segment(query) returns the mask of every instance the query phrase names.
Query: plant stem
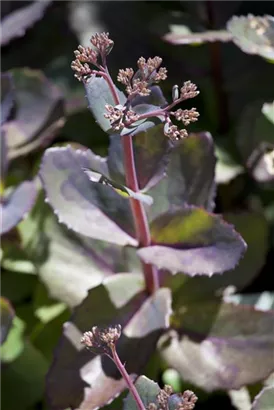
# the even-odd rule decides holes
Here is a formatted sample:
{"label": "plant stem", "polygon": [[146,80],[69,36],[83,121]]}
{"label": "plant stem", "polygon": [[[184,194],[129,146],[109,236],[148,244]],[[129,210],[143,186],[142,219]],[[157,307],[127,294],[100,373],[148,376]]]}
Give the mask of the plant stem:
{"label": "plant stem", "polygon": [[144,405],[134,384],[121,361],[116,351],[115,345],[113,345],[111,349],[112,351],[113,360],[116,365],[122,376],[126,382],[131,393],[134,399],[135,400],[139,410],[146,410]]}
{"label": "plant stem", "polygon": [[[149,227],[147,217],[143,205],[140,201],[133,198],[129,198],[133,215],[136,235],[139,242],[139,245],[145,247],[151,245],[151,240]],[[135,192],[139,192],[139,188],[136,170],[134,156],[132,138],[131,134],[126,136],[121,136],[121,141],[123,149],[126,180],[126,184],[128,188]],[[153,265],[142,263],[146,284],[146,288],[149,294],[153,294],[160,287],[158,271]],[[107,81],[114,99],[115,104],[119,104],[119,98],[112,80],[107,69],[105,72],[100,73],[103,77]]]}
{"label": "plant stem", "polygon": [[[140,246],[150,246],[151,242],[150,232],[146,215],[143,204],[140,201],[130,197],[130,201],[134,219],[135,229],[138,241]],[[124,162],[126,178],[126,185],[133,191],[138,193],[139,189],[136,171],[134,156],[132,139],[131,135],[121,136],[124,156]],[[147,291],[151,294],[155,292],[159,287],[159,283],[158,272],[156,268],[149,264],[143,263],[143,269],[145,278],[146,286]]]}

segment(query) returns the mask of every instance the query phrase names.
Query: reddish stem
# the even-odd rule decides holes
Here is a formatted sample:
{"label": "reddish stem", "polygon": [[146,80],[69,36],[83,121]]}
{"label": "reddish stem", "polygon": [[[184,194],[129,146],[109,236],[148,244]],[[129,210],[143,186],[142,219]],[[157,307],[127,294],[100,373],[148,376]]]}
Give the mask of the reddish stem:
{"label": "reddish stem", "polygon": [[146,409],[135,386],[132,380],[126,370],[125,367],[120,360],[120,359],[116,351],[116,349],[114,345],[111,350],[112,350],[112,358],[117,367],[128,386],[129,390],[131,393],[137,405],[139,410],[146,410]]}

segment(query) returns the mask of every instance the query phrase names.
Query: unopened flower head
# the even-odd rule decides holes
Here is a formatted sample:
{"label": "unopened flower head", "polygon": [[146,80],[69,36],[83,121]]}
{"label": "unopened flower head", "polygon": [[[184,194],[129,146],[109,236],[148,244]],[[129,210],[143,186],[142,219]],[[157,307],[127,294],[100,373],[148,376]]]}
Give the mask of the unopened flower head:
{"label": "unopened flower head", "polygon": [[96,326],[93,327],[91,331],[88,331],[84,333],[81,339],[81,343],[85,345],[88,349],[98,354],[105,354],[110,355],[112,347],[114,346],[121,335],[121,325],[115,325],[117,326],[112,326],[104,328],[100,328]]}
{"label": "unopened flower head", "polygon": [[186,81],[183,86],[180,90],[180,99],[183,100],[184,100],[196,97],[199,93],[198,89],[197,91],[197,86],[190,81]]}
{"label": "unopened flower head", "polygon": [[102,32],[104,33],[94,33],[96,34],[92,36],[90,40],[91,44],[99,51],[101,55],[107,56],[109,54],[113,47],[114,43],[109,37],[109,33]]}

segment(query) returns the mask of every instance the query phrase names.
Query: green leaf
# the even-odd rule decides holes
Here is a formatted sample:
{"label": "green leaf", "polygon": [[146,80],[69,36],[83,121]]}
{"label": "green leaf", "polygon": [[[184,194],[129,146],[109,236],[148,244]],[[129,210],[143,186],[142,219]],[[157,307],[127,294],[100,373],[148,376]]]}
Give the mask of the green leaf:
{"label": "green leaf", "polygon": [[[85,84],[86,95],[89,103],[89,107],[96,121],[101,127],[105,131],[109,131],[111,128],[109,120],[104,117],[105,109],[105,105],[108,104],[115,106],[116,105],[109,87],[105,79],[92,76]],[[125,104],[126,98],[124,94],[119,90],[115,87],[117,93],[120,100],[120,104]]]}
{"label": "green leaf", "polygon": [[159,348],[165,361],[170,366],[178,370],[182,378],[189,381],[203,389],[209,392],[215,390],[222,389],[227,390],[238,389],[247,384],[252,384],[266,378],[274,370],[273,351],[274,347],[273,330],[274,311],[265,312],[257,310],[253,306],[239,305],[218,301],[217,299],[193,304],[185,303],[182,298],[174,307],[174,324],[177,329],[162,337],[159,343]]}
{"label": "green leaf", "polygon": [[270,386],[262,389],[260,393],[256,396],[252,405],[251,410],[271,410],[273,409],[274,399],[274,386]]}
{"label": "green leaf", "polygon": [[12,76],[8,73],[1,73],[1,91],[2,89],[1,96],[1,124],[7,121],[8,118],[11,112],[11,110],[14,104],[15,95],[14,94],[14,86]]}
{"label": "green leaf", "polygon": [[35,149],[39,148],[42,144],[49,143],[59,129],[64,123],[64,105],[63,96],[60,90],[49,81],[40,71],[27,69],[16,69],[11,71],[14,80],[16,100],[16,110],[15,117],[4,125],[8,147],[8,154],[10,159],[26,154]]}
{"label": "green leaf", "polygon": [[224,30],[213,30],[211,31],[207,31],[199,33],[174,33],[169,33],[164,36],[164,40],[174,45],[199,45],[204,43],[213,42],[228,42],[232,40],[232,35]]}
{"label": "green leaf", "polygon": [[1,347],[1,361],[5,363],[11,362],[17,358],[22,352],[24,348],[23,333],[24,333],[25,325],[23,321],[19,317],[15,316],[13,319],[12,326],[10,330],[7,338],[4,343]]}
{"label": "green leaf", "polygon": [[13,309],[9,301],[5,298],[1,296],[0,302],[1,304],[1,345],[4,343],[8,335],[10,328],[11,328],[13,319],[15,314]]}
{"label": "green leaf", "polygon": [[11,410],[28,410],[33,405],[42,399],[44,391],[44,382],[47,370],[48,370],[48,364],[43,355],[28,342],[26,342],[23,350],[19,356],[12,362],[2,367],[1,381],[2,389],[2,395],[1,400],[3,408]]}
{"label": "green leaf", "polygon": [[122,335],[118,342],[117,349],[121,361],[126,364],[127,370],[132,377],[139,373],[146,364],[149,357],[155,348],[156,343],[163,330],[168,327],[171,303],[170,290],[162,288],[148,299],[145,291],[142,275],[129,274],[117,274],[108,278],[99,286],[90,290],[88,295],[81,305],[76,308],[70,322],[66,323],[63,335],[56,350],[54,363],[48,375],[47,393],[53,407],[62,408],[71,407],[81,409],[89,408],[91,410],[110,402],[117,395],[126,388],[125,381],[121,377],[117,369],[110,359],[105,356],[100,357],[84,349],[80,342],[81,334],[95,326],[105,326],[109,324],[121,323],[123,330]]}
{"label": "green leaf", "polygon": [[262,112],[269,121],[274,125],[274,101],[271,103],[264,103],[262,107]]}
{"label": "green leaf", "polygon": [[134,224],[128,199],[122,197],[111,188],[100,184],[91,182],[83,169],[95,169],[95,163],[100,169],[102,166],[102,159],[96,156],[90,151],[74,150],[70,147],[64,148],[49,148],[44,155],[40,171],[40,175],[48,200],[58,217],[60,222],[65,223],[68,227],[76,232],[92,238],[103,240],[124,246],[129,245],[136,246],[138,242],[134,238]]}
{"label": "green leaf", "polygon": [[235,267],[246,248],[246,244],[238,233],[234,230],[232,226],[226,223],[217,215],[210,214],[203,209],[194,206],[161,215],[151,223],[151,236],[153,245],[148,247],[142,248],[136,251],[145,263],[150,263],[156,266],[160,269],[165,269],[173,273],[182,272],[191,276],[200,275],[206,275],[210,276],[216,273],[221,273]]}
{"label": "green leaf", "polygon": [[[157,396],[158,394],[161,390],[158,384],[144,376],[140,376],[135,382],[135,386],[143,403],[145,408],[151,403],[153,403],[157,404]],[[138,410],[138,407],[131,393],[129,393],[124,401],[123,410]]]}
{"label": "green leaf", "polygon": [[274,18],[268,15],[262,16],[254,16],[250,14],[247,16],[233,16],[227,23],[227,30],[232,35],[234,43],[241,48],[242,51],[249,54],[257,54],[268,60],[274,60],[274,43],[273,39],[274,25]]}

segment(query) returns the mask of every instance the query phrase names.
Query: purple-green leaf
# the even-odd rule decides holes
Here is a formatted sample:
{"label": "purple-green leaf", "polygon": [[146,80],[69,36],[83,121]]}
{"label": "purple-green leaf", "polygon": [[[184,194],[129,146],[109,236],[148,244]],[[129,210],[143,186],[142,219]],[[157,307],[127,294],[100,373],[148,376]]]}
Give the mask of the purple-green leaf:
{"label": "purple-green leaf", "polygon": [[[104,117],[105,109],[105,105],[108,104],[115,106],[116,105],[114,101],[113,96],[110,89],[108,84],[105,79],[94,76],[92,76],[85,84],[86,95],[89,103],[89,107],[96,121],[104,131],[111,131],[110,121]],[[115,87],[115,88],[120,100],[120,104],[124,104],[126,102],[126,98],[124,94]]]}
{"label": "purple-green leaf", "polygon": [[35,202],[37,194],[37,190],[36,186],[35,181],[25,181],[17,187],[9,194],[3,198],[1,205],[2,221],[1,230],[1,234],[6,233],[16,226],[27,214],[31,209]]}
{"label": "purple-green leaf", "polygon": [[[134,226],[129,201],[118,194],[110,187],[97,183],[91,182],[83,169],[93,169],[99,171],[104,162],[101,158],[95,155],[89,150],[73,150],[70,146],[61,148],[51,148],[46,151],[43,158],[40,171],[40,176],[46,193],[47,199],[61,222],[76,232],[92,238],[102,240],[124,246],[129,245],[136,246],[138,242],[134,238]],[[97,165],[100,169],[94,169]]]}
{"label": "purple-green leaf", "polygon": [[9,301],[5,298],[1,296],[0,300],[1,310],[1,343],[2,345],[5,341],[8,335],[10,328],[11,328],[13,319],[15,314],[13,309]]}
{"label": "purple-green leaf", "polygon": [[[150,403],[155,403],[155,405],[158,405],[157,396],[161,390],[158,384],[155,382],[149,379],[145,376],[141,376],[135,381],[135,386],[141,399],[143,403],[145,408],[149,408],[148,407]],[[138,410],[138,407],[131,393],[128,393],[128,394],[124,401],[123,410]]]}
{"label": "purple-green leaf", "polygon": [[175,309],[174,323],[178,330],[172,330],[160,340],[159,347],[163,359],[180,373],[183,379],[189,381],[207,391],[238,389],[247,384],[253,384],[266,378],[274,369],[274,360],[273,356],[274,342],[273,333],[274,311],[265,312],[259,311],[250,306],[235,305],[231,303],[221,303],[213,300],[202,303],[185,304],[181,298],[181,302]]}
{"label": "purple-green leaf", "polygon": [[[168,157],[169,145],[167,137],[163,134],[163,126],[160,124],[156,126],[151,126],[144,131],[140,132],[133,136],[133,145],[137,176],[139,188],[146,191],[155,185],[163,178],[165,169],[167,165]],[[116,181],[125,184],[124,168],[123,161],[123,155],[120,138],[117,134],[111,137],[111,142],[109,150],[108,163],[110,175]]]}
{"label": "purple-green leaf", "polygon": [[117,323],[121,324],[123,329],[122,335],[117,344],[117,349],[122,363],[126,363],[127,370],[131,376],[135,378],[136,374],[140,373],[150,355],[155,348],[156,343],[163,330],[168,327],[171,310],[171,303],[170,290],[162,288],[148,299],[145,291],[142,275],[128,274],[117,274],[105,279],[101,285],[89,291],[88,296],[80,306],[76,308],[70,322],[64,324],[64,332],[55,353],[55,359],[47,378],[47,392],[51,406],[55,408],[72,408],[93,410],[109,402],[127,387],[115,366],[107,357],[95,355],[81,346],[80,339],[83,332],[89,330],[94,326],[104,326]]}
{"label": "purple-green leaf", "polygon": [[28,153],[31,151],[49,143],[53,138],[58,130],[64,123],[64,103],[61,91],[55,86],[39,71],[27,69],[16,69],[12,71],[15,89],[16,111],[13,119],[3,125],[6,132],[7,143],[9,150],[9,158],[14,158]]}
{"label": "purple-green leaf", "polygon": [[173,273],[182,272],[191,276],[200,275],[206,275],[210,276],[216,273],[221,273],[235,267],[239,261],[246,248],[245,242],[232,226],[223,221],[220,216],[208,213],[204,209],[191,206],[177,211],[166,213],[155,219],[151,224],[151,228],[152,246],[142,248],[137,252],[145,263],[150,263],[156,266],[160,269],[165,269]]}
{"label": "purple-green leaf", "polygon": [[24,36],[26,30],[43,17],[46,7],[52,2],[49,0],[40,0],[34,2],[31,4],[24,7],[21,7],[11,13],[2,20],[1,25],[1,46],[8,44],[11,40],[15,38]]}
{"label": "purple-green leaf", "polygon": [[166,172],[166,177],[161,180],[155,187],[148,192],[154,198],[154,205],[148,214],[151,220],[162,213],[172,209],[177,209],[187,204],[201,206],[210,211],[214,210],[215,202],[214,204],[216,186],[214,180],[214,174],[216,161],[212,136],[208,133],[200,133],[198,134],[192,134],[175,147],[174,147],[169,155],[169,160]]}

